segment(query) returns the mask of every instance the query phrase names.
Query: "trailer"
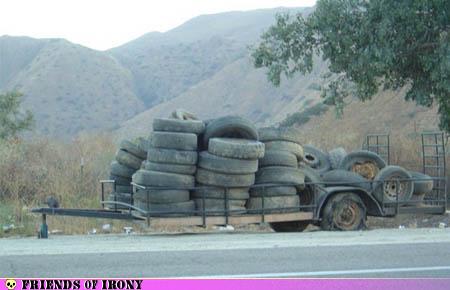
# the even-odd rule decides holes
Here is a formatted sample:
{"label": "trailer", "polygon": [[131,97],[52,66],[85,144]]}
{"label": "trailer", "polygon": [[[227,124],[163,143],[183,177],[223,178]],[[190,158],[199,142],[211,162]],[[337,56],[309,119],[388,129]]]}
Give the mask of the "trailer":
{"label": "trailer", "polygon": [[[275,231],[302,231],[310,224],[321,225],[323,229],[334,230],[355,230],[364,228],[366,216],[393,217],[400,214],[444,214],[447,209],[447,193],[445,151],[445,135],[441,132],[430,132],[421,134],[423,171],[433,178],[433,191],[422,200],[399,200],[399,192],[402,182],[409,181],[422,181],[418,178],[405,180],[400,178],[377,184],[397,199],[393,200],[379,200],[374,197],[373,191],[362,188],[360,184],[349,184],[345,181],[341,184],[334,182],[332,186],[323,182],[310,182],[295,184],[271,184],[255,185],[251,187],[262,187],[261,207],[256,209],[249,209],[244,213],[229,208],[228,197],[229,188],[224,188],[224,208],[219,210],[205,210],[205,195],[201,197],[203,201],[203,207],[192,211],[145,211],[132,205],[115,200],[109,201],[105,200],[105,189],[108,185],[115,187],[114,180],[101,180],[101,209],[33,208],[32,212],[41,215],[42,221],[38,237],[43,238],[48,238],[47,215],[53,215],[138,221],[150,226],[190,226],[231,225],[269,223]],[[269,207],[264,204],[265,198],[264,192],[267,187],[280,186],[301,186],[307,188],[308,198],[302,199],[297,206],[289,207]],[[389,163],[390,157],[390,143],[388,134],[377,135],[371,134],[366,137],[363,148],[377,153],[385,158]],[[160,190],[177,188],[150,188],[135,183],[131,183],[135,187],[147,190],[156,189]]]}

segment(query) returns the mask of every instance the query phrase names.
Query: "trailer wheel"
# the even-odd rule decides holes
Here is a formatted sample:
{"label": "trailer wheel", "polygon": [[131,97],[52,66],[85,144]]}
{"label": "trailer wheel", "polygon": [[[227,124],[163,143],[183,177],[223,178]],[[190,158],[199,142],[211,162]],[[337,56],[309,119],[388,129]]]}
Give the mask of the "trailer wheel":
{"label": "trailer wheel", "polygon": [[340,193],[331,197],[327,202],[322,213],[322,219],[320,225],[323,230],[338,230],[345,231],[360,230],[366,227],[365,220],[366,222],[366,208],[359,196],[353,193]]}
{"label": "trailer wheel", "polygon": [[296,221],[280,222],[270,223],[271,228],[276,232],[301,232],[305,230],[307,226],[311,223],[308,219],[304,221]]}

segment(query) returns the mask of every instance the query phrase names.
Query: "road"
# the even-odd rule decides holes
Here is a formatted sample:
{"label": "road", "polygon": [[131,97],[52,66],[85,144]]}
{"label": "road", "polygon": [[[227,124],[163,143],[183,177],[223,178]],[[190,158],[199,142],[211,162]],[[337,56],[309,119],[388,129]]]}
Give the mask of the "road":
{"label": "road", "polygon": [[450,229],[391,229],[356,232],[265,233],[239,233],[139,235],[58,236],[54,236],[47,240],[39,240],[32,238],[13,238],[0,240],[0,273],[5,276],[18,277],[215,277],[392,277],[450,277]]}

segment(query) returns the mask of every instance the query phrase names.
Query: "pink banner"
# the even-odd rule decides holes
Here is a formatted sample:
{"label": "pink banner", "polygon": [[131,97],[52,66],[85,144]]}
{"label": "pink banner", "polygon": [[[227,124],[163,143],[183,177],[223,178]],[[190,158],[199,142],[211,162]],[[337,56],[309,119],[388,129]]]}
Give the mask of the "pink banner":
{"label": "pink banner", "polygon": [[112,290],[124,289],[131,290],[149,289],[156,290],[246,290],[252,289],[259,290],[320,290],[324,289],[351,290],[355,289],[376,290],[446,290],[450,289],[450,279],[99,279],[43,279],[11,278],[9,279],[0,279],[0,289],[13,290],[25,289],[34,290],[52,289],[77,290],[91,289]]}

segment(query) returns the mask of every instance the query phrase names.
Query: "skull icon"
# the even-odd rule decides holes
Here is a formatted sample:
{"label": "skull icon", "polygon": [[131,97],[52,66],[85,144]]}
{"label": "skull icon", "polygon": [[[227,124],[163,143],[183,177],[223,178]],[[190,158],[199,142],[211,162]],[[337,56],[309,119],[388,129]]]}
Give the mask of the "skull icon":
{"label": "skull icon", "polygon": [[7,279],[5,283],[5,284],[7,288],[7,289],[12,290],[14,290],[16,286],[16,281],[12,279]]}

